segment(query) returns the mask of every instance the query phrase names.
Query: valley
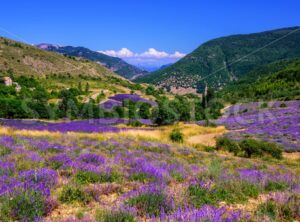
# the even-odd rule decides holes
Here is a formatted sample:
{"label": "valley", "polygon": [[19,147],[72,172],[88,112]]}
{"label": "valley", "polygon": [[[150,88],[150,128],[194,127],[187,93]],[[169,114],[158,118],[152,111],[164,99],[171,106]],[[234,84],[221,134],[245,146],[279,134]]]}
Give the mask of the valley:
{"label": "valley", "polygon": [[[251,35],[237,35],[209,41],[176,63],[153,73],[146,73],[126,63],[120,59],[92,51],[84,47],[60,46],[45,44],[35,46],[0,37],[0,151],[0,221],[90,222],[177,222],[181,221],[190,222],[215,221],[226,222],[251,221],[300,221],[300,96],[299,35],[296,28],[285,28]],[[285,35],[290,32],[296,32],[283,41],[254,55],[251,51]],[[251,55],[237,63],[233,61],[250,53]],[[131,78],[137,75],[143,75],[132,83]]]}

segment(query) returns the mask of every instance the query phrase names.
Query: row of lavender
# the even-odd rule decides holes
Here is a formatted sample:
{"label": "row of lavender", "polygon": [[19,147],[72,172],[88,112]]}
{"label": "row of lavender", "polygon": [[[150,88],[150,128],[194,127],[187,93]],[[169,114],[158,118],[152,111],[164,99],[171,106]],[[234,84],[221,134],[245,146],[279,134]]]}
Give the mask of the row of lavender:
{"label": "row of lavender", "polygon": [[300,151],[300,101],[291,101],[289,102],[281,102],[259,103],[251,103],[232,106],[226,110],[223,117],[213,122],[219,125],[225,125],[230,131],[227,135],[234,139],[239,139],[250,136],[260,139],[281,144],[286,150],[293,151]]}
{"label": "row of lavender", "polygon": [[[222,221],[261,220],[258,215],[253,215],[232,208],[229,204],[244,203],[250,198],[257,198],[259,194],[264,194],[269,199],[286,204],[294,194],[300,193],[299,176],[293,170],[283,166],[267,166],[263,163],[255,163],[250,160],[226,159],[210,154],[205,154],[192,149],[145,141],[136,141],[125,137],[120,141],[112,139],[103,141],[70,137],[56,138],[56,143],[52,143],[53,138],[7,137],[3,135],[0,139],[0,193],[1,199],[7,197],[11,200],[17,195],[32,190],[41,193],[44,198],[44,206],[42,214],[35,215],[34,221],[42,220],[42,216],[51,221],[51,213],[57,210],[62,203],[71,204],[78,202],[88,209],[96,202],[108,213],[118,215],[127,215],[127,221],[144,220],[148,218],[151,221]],[[13,209],[11,217],[15,220],[21,220],[18,214],[18,209]],[[118,195],[115,199],[105,202],[103,196]],[[95,221],[94,215],[87,213],[88,220]],[[98,218],[99,221],[108,221],[109,215],[104,218]],[[297,198],[296,205],[300,203]],[[223,202],[227,204],[220,207]]]}
{"label": "row of lavender", "polygon": [[111,110],[114,108],[122,105],[124,101],[129,100],[133,102],[138,102],[147,103],[152,106],[156,106],[157,105],[156,102],[143,98],[140,96],[136,94],[118,94],[108,98],[110,99],[100,104],[100,107],[107,110]]}
{"label": "row of lavender", "polygon": [[[0,121],[0,125],[7,127],[14,128],[12,129],[29,130],[49,131],[54,132],[75,132],[98,133],[104,133],[109,132],[116,133],[121,131],[132,130],[127,128],[120,128],[115,126],[121,124],[126,124],[130,121],[128,119],[112,118],[103,118],[101,119],[97,119],[81,120],[73,121],[53,122],[49,122],[33,120],[24,120],[2,119]],[[139,122],[145,125],[152,125],[151,120],[145,119],[138,119]]]}

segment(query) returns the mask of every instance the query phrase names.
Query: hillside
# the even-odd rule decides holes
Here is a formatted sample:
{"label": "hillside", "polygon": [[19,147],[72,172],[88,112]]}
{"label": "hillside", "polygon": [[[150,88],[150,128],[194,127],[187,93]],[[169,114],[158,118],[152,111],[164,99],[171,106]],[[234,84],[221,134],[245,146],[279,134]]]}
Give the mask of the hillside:
{"label": "hillside", "polygon": [[38,44],[37,47],[44,50],[56,52],[66,55],[71,56],[81,57],[98,63],[104,66],[114,72],[128,79],[133,79],[139,76],[147,74],[147,72],[127,63],[121,59],[120,58],[112,57],[83,47],[63,46],[65,47],[55,45],[47,44]]}
{"label": "hillside", "polygon": [[287,100],[300,99],[300,59],[296,60],[287,60],[281,61],[266,65],[252,71],[246,76],[245,76],[238,81],[230,84],[218,93],[227,101],[234,102],[239,102],[243,101],[246,102],[250,101],[267,100]]}
{"label": "hillside", "polygon": [[39,77],[45,77],[48,75],[70,75],[74,76],[99,77],[104,78],[109,76],[113,76],[118,77],[114,73],[102,66],[95,63],[84,60],[77,58],[68,58],[64,56],[55,53],[49,52],[44,51],[32,46],[11,40],[1,37],[0,40],[0,48],[1,52],[0,57],[0,68],[1,72],[13,73],[16,75],[29,75]]}
{"label": "hillside", "polygon": [[122,93],[130,92],[135,85],[106,68],[101,65],[91,61],[77,57],[67,56],[52,52],[45,51],[33,46],[12,40],[0,36],[0,74],[3,76],[15,76],[13,77],[24,76],[38,78],[42,85],[50,90],[55,89],[60,89],[76,85],[80,82],[84,83],[89,82],[91,89],[95,95],[94,88],[98,92],[101,90],[107,91],[111,95],[117,92]]}
{"label": "hillside", "polygon": [[218,89],[222,88],[229,83],[240,78],[254,69],[260,66],[284,59],[290,59],[300,57],[300,32],[299,27],[292,27],[259,33],[243,35],[235,35],[216,39],[205,43],[175,64],[162,70],[155,72],[150,75],[136,79],[139,82],[144,82],[156,84],[169,89],[171,86],[187,88],[190,87],[196,88],[202,91],[206,83],[210,86]]}

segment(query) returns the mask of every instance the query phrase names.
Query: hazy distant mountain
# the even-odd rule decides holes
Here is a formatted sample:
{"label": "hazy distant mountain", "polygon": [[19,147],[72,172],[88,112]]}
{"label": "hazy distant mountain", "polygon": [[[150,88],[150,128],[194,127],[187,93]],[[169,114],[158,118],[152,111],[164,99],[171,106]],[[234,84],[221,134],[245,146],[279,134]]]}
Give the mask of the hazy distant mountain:
{"label": "hazy distant mountain", "polygon": [[260,66],[284,59],[290,59],[300,57],[300,27],[292,27],[259,33],[243,35],[235,35],[216,39],[206,42],[194,51],[176,63],[164,69],[155,72],[151,74],[137,79],[136,82],[144,82],[151,83],[168,88],[173,87],[196,88],[202,91],[206,83],[210,86],[218,89],[223,88],[226,84],[239,79],[254,69]]}
{"label": "hazy distant mountain", "polygon": [[160,67],[159,70],[162,70],[166,68],[171,66],[172,65],[174,64],[172,63],[168,64],[166,64]]}
{"label": "hazy distant mountain", "polygon": [[126,78],[131,80],[139,76],[142,76],[147,74],[148,72],[146,71],[129,64],[119,58],[109,56],[83,47],[63,46],[48,44],[42,43],[44,44],[41,44],[37,45],[38,48],[49,51],[60,53],[66,55],[80,57],[96,62],[104,66],[114,72]]}

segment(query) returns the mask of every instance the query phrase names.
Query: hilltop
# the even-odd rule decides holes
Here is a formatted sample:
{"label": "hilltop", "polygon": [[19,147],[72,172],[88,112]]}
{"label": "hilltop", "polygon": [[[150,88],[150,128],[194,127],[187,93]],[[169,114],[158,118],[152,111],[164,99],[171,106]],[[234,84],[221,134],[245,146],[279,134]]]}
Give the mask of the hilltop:
{"label": "hilltop", "polygon": [[134,66],[127,63],[123,60],[119,58],[106,55],[102,53],[90,50],[90,49],[84,47],[62,46],[47,44],[38,44],[37,47],[45,50],[59,53],[65,55],[79,57],[87,59],[98,63],[123,77],[131,80],[137,77],[138,76],[142,76],[147,74],[148,72],[140,69]]}
{"label": "hilltop", "polygon": [[292,27],[258,33],[243,35],[235,35],[216,39],[206,42],[194,51],[173,65],[143,77],[137,79],[136,82],[143,82],[152,83],[166,88],[177,87],[187,88],[192,87],[202,91],[206,83],[211,87],[217,89],[221,89],[229,83],[241,78],[257,67],[271,63],[279,60],[296,58],[300,58],[300,47],[299,43],[300,37],[300,32],[299,27]]}

